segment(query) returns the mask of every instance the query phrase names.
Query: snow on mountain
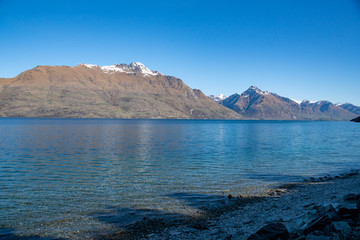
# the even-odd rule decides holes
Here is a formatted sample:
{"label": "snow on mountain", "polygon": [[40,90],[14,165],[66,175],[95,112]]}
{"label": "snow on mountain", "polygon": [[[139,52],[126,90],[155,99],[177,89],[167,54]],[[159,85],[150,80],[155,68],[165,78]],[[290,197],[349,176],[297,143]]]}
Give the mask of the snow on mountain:
{"label": "snow on mountain", "polygon": [[224,94],[220,94],[218,95],[209,95],[208,97],[217,102],[219,102],[227,98]]}
{"label": "snow on mountain", "polygon": [[251,86],[242,94],[247,95],[248,93],[255,92],[258,94],[263,95],[267,95],[271,93],[267,91],[263,91],[258,88],[259,87],[253,86]]}
{"label": "snow on mountain", "polygon": [[335,105],[337,106],[344,109],[349,111],[357,115],[360,115],[360,106],[356,106],[350,103],[344,102],[346,103],[339,103]]}
{"label": "snow on mountain", "polygon": [[321,101],[312,101],[306,100],[300,101],[283,97],[271,92],[261,90],[253,85],[241,94],[234,94],[219,103],[231,109],[248,119],[279,120],[349,120],[357,115],[349,110],[355,111],[353,107],[349,107],[345,110],[334,105],[328,101],[323,100]]}
{"label": "snow on mountain", "polygon": [[291,99],[292,101],[300,105],[303,104],[320,104],[322,102],[324,101],[311,101],[304,99],[306,100],[299,101],[301,100]]}
{"label": "snow on mountain", "polygon": [[79,64],[85,66],[89,68],[93,68],[100,67],[98,65],[90,64],[82,63],[84,64]]}
{"label": "snow on mountain", "polygon": [[145,76],[150,75],[154,76],[160,74],[162,74],[156,71],[153,71],[148,68],[143,64],[139,62],[136,62],[132,63],[128,64],[130,65],[124,64],[116,64],[108,66],[100,66],[92,64],[81,64],[78,66],[84,66],[90,68],[100,68],[103,72],[108,73],[123,72],[129,74],[137,73],[141,73],[145,75]]}
{"label": "snow on mountain", "polygon": [[294,102],[295,102],[300,105],[302,102],[302,101],[294,99],[290,99]]}

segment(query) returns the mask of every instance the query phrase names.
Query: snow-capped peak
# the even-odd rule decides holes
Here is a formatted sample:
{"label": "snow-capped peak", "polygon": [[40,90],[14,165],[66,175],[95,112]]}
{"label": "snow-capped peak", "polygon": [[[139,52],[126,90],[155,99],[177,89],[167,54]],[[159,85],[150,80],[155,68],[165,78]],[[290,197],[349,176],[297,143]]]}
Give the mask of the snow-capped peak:
{"label": "snow-capped peak", "polygon": [[153,71],[148,68],[143,64],[139,62],[133,62],[128,65],[126,64],[115,64],[108,66],[103,66],[101,67],[97,65],[89,64],[81,64],[79,65],[84,66],[90,68],[94,68],[99,67],[103,72],[108,73],[123,72],[129,74],[137,73],[141,73],[145,75],[145,76],[149,75],[153,75],[154,76],[160,74],[162,74],[156,71]]}
{"label": "snow-capped peak", "polygon": [[258,88],[259,87],[254,86],[250,86],[243,94],[247,95],[249,92],[256,92],[257,94],[266,95],[270,94],[271,93],[267,91],[263,91]]}
{"label": "snow-capped peak", "polygon": [[223,100],[227,98],[224,94],[219,94],[217,97],[221,100]]}
{"label": "snow-capped peak", "polygon": [[212,95],[208,96],[208,97],[217,102],[219,102],[227,98],[224,94],[221,94],[217,95]]}
{"label": "snow-capped peak", "polygon": [[155,75],[159,74],[158,72],[154,71],[153,71],[148,68],[143,64],[139,62],[134,62],[136,63],[131,63],[130,65],[130,69],[135,71],[139,71],[146,75]]}

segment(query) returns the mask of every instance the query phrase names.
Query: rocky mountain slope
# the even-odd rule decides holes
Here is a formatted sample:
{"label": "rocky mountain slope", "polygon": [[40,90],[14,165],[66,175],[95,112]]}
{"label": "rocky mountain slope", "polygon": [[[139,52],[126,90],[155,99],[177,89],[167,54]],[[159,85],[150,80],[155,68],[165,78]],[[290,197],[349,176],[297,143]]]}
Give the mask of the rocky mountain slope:
{"label": "rocky mountain slope", "polygon": [[233,111],[216,103],[204,95],[200,90],[192,89],[185,84],[180,79],[170,76],[166,76],[158,72],[150,70],[140,63],[131,63],[130,65],[122,64],[101,67],[96,65],[82,64],[75,67],[63,66],[38,66],[33,69],[24,72],[13,78],[0,78],[0,117],[34,117],[79,118],[169,118],[192,119],[240,119],[239,115]]}
{"label": "rocky mountain slope", "polygon": [[221,104],[235,111],[247,119],[279,120],[349,120],[357,116],[353,113],[341,107],[335,105],[330,102],[326,101],[311,102],[306,100],[301,102],[289,99],[289,98],[279,96],[279,95],[258,89],[257,87],[252,86],[247,90],[240,94],[234,94],[227,98],[218,102]]}
{"label": "rocky mountain slope", "polygon": [[357,115],[360,115],[360,107],[349,103],[345,103],[343,104],[336,104],[336,106],[340,107],[349,111]]}

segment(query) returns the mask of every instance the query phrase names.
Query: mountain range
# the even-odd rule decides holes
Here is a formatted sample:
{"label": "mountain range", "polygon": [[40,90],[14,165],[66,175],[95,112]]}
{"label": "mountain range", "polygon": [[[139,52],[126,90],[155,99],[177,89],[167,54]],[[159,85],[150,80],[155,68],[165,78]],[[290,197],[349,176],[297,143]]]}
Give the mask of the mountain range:
{"label": "mountain range", "polygon": [[116,64],[108,66],[101,66],[90,64],[80,64],[74,67],[66,66],[38,66],[24,72],[13,78],[0,78],[0,117],[37,117],[60,118],[106,118],[189,119],[252,119],[275,120],[350,120],[360,115],[360,108],[349,103],[335,105],[327,101],[310,102],[305,100],[301,102],[280,96],[274,93],[263,91],[253,86],[241,94],[236,93],[228,97],[223,95],[206,97],[199,89],[192,89],[180,79],[172,76],[168,76],[149,69],[140,62],[128,64]]}
{"label": "mountain range", "polygon": [[0,78],[0,117],[38,117],[61,118],[149,118],[153,119],[161,118],[198,119],[241,119],[240,115],[229,109],[211,100],[199,90],[190,88],[178,78],[164,75],[156,71],[152,71],[140,63],[131,63],[130,65],[122,64],[101,67],[96,65],[82,64],[74,67],[64,66],[39,66],[24,72],[13,78]]}
{"label": "mountain range", "polygon": [[212,99],[220,104],[233,110],[246,119],[275,120],[349,120],[359,115],[360,115],[360,107],[358,107],[348,103],[344,104],[334,104],[328,101],[322,101],[312,102],[307,100],[301,101],[293,100],[267,91],[263,91],[254,86],[252,86],[241,94],[236,93],[224,99],[220,100],[215,96],[208,96]]}

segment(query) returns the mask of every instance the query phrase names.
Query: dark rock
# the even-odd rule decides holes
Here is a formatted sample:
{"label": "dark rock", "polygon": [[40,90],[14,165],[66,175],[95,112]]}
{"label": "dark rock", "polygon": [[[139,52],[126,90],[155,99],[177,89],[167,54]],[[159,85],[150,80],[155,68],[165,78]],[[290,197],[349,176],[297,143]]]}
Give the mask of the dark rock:
{"label": "dark rock", "polygon": [[340,234],[345,237],[349,232],[350,232],[351,228],[347,222],[343,221],[339,221],[337,222],[332,222],[331,225],[331,230],[332,230],[336,233]]}
{"label": "dark rock", "polygon": [[351,193],[346,195],[342,198],[346,201],[356,201],[357,199],[357,195],[353,193]]}
{"label": "dark rock", "polygon": [[358,218],[360,213],[360,209],[358,208],[357,208],[356,204],[347,204],[339,207],[338,214],[341,218],[346,219],[354,219]]}
{"label": "dark rock", "polygon": [[356,122],[360,122],[360,116],[356,118],[351,120],[352,121]]}
{"label": "dark rock", "polygon": [[[338,239],[336,238],[333,237],[335,236],[328,236],[320,235],[310,234],[306,236],[305,240],[331,240]],[[341,239],[338,238],[339,240]]]}
{"label": "dark rock", "polygon": [[360,238],[360,232],[358,231],[353,231],[349,233],[346,239],[349,240],[359,240]]}
{"label": "dark rock", "polygon": [[340,219],[335,209],[332,205],[330,205],[326,207],[319,208],[318,212],[320,217],[317,218],[308,224],[305,225],[302,230],[303,234],[307,235],[308,234],[315,231],[316,230],[321,230],[331,223],[332,221]]}
{"label": "dark rock", "polygon": [[258,231],[254,234],[253,234],[247,239],[250,240],[276,240],[280,239],[281,240],[285,240],[290,238],[290,235],[287,229],[283,224],[279,223],[271,223],[273,224],[269,224],[263,227]]}
{"label": "dark rock", "polygon": [[254,223],[254,221],[252,220],[251,220],[244,222],[245,226],[247,224]]}
{"label": "dark rock", "polygon": [[196,222],[190,225],[190,227],[195,229],[202,230],[206,230],[208,229],[208,225],[207,223],[203,221],[198,221],[200,222]]}

